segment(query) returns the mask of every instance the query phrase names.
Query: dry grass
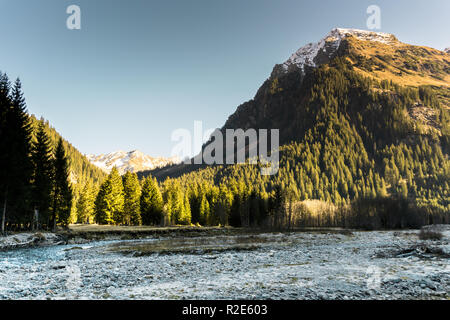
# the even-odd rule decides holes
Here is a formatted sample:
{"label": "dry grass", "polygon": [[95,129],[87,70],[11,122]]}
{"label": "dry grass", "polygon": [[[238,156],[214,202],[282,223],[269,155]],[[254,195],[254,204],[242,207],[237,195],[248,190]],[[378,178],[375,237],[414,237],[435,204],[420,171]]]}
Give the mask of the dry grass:
{"label": "dry grass", "polygon": [[194,237],[202,235],[215,235],[234,234],[241,233],[243,230],[229,227],[211,227],[189,226],[169,226],[165,227],[149,226],[125,226],[103,225],[98,225],[94,224],[90,225],[76,224],[71,224],[67,229],[61,230],[58,233],[62,236],[68,239],[102,240],[105,239],[119,239],[126,240],[137,239],[145,237],[154,237],[158,238],[162,236],[173,236]]}
{"label": "dry grass", "polygon": [[418,236],[420,240],[433,240],[437,241],[442,239],[443,238],[443,234],[437,230],[429,229],[421,229]]}
{"label": "dry grass", "polygon": [[134,232],[145,231],[162,230],[185,229],[195,229],[199,227],[183,226],[172,226],[168,227],[148,226],[120,226],[108,225],[86,224],[72,224],[68,227],[70,231],[77,232],[111,232],[109,231],[115,232],[119,231],[122,232]]}
{"label": "dry grass", "polygon": [[125,254],[130,254],[134,256],[143,256],[155,254],[200,254],[231,251],[249,251],[258,249],[264,244],[275,240],[269,238],[252,235],[247,235],[243,236],[222,236],[210,237],[188,238],[178,238],[157,240],[143,243],[141,242],[121,243],[111,246],[107,251],[114,252]]}
{"label": "dry grass", "polygon": [[[351,50],[355,55],[360,55],[377,65],[382,67],[369,71],[362,68],[356,68],[357,71],[363,75],[381,80],[391,80],[399,84],[410,86],[429,85],[449,87],[450,79],[450,75],[447,70],[450,63],[450,55],[442,52],[433,48],[421,46],[415,46],[398,42],[393,45],[353,39],[349,39]],[[409,64],[414,67],[408,67]]]}

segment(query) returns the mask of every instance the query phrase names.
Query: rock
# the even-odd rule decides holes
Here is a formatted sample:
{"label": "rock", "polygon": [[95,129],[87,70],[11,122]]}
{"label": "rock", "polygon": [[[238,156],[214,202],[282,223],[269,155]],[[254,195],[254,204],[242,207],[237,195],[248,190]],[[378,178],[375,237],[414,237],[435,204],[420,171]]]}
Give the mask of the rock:
{"label": "rock", "polygon": [[321,293],[318,294],[318,299],[322,300],[326,300],[328,298],[325,294]]}
{"label": "rock", "polygon": [[51,267],[53,268],[51,269],[58,270],[66,268],[66,265],[55,265]]}
{"label": "rock", "polygon": [[83,248],[78,246],[73,247],[64,249],[64,251],[80,250],[83,250]]}

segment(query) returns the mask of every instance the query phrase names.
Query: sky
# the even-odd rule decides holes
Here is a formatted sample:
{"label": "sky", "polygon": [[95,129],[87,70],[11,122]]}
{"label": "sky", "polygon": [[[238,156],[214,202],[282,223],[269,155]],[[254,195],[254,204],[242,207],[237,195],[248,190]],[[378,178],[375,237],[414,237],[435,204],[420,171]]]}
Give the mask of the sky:
{"label": "sky", "polygon": [[[202,121],[204,129],[221,127],[240,104],[253,98],[261,84],[269,77],[274,65],[283,62],[300,47],[310,42],[317,42],[335,27],[366,29],[368,5],[378,5],[381,10],[381,29],[375,31],[394,33],[400,41],[442,49],[450,46],[450,0],[411,1],[407,0],[349,0],[345,1],[325,0],[308,1],[294,0],[11,0],[0,0],[0,70],[13,79],[21,77],[29,112],[49,120],[53,127],[84,154],[99,154],[120,150],[129,151],[137,149],[152,156],[169,156],[176,143],[170,139],[172,132],[180,127],[194,131],[194,120]],[[69,30],[66,25],[67,15],[66,10],[69,5],[78,5],[81,10],[81,30]]]}

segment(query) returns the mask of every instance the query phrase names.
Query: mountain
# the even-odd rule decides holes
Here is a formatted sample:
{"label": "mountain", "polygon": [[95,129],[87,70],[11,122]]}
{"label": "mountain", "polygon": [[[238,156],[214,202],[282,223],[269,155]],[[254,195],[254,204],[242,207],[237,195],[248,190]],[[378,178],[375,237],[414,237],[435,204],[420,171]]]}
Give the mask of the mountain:
{"label": "mountain", "polygon": [[181,161],[176,157],[165,158],[161,157],[154,158],[147,155],[138,150],[128,152],[122,151],[113,152],[108,154],[94,155],[88,155],[86,156],[92,164],[100,168],[104,171],[109,173],[111,169],[115,166],[121,175],[128,171],[132,172],[136,172],[153,169],[179,163]]}
{"label": "mountain", "polygon": [[445,48],[444,51],[444,52],[449,53],[450,53],[450,46],[449,48]]}
{"label": "mountain", "polygon": [[304,45],[282,63],[275,66],[270,76],[258,90],[254,98],[240,105],[220,129],[280,129],[280,170],[275,176],[261,176],[258,165],[198,166],[182,164],[145,172],[163,180],[168,177],[177,177],[188,187],[195,190],[194,181],[219,185],[260,197],[276,192],[278,187],[296,189],[300,200],[315,199],[339,205],[349,204],[364,199],[387,197],[406,199],[413,205],[427,210],[434,221],[448,221],[450,210],[450,163],[449,159],[450,137],[450,54],[428,47],[405,44],[391,34],[352,29],[335,28],[317,43]]}
{"label": "mountain", "polygon": [[[104,172],[89,162],[89,160],[77,149],[63,137],[63,143],[70,165],[70,179],[76,193],[82,189],[85,183],[90,182],[95,186],[100,184],[106,175]],[[54,128],[50,124],[46,119],[38,119],[33,115],[29,116],[33,132],[35,133],[40,122],[44,122],[47,135],[48,135],[52,145],[55,148],[60,138],[62,138],[61,134]]]}
{"label": "mountain", "polygon": [[72,144],[62,137],[60,133],[53,127],[52,127],[48,121],[42,118],[38,119],[33,115],[29,115],[32,131],[32,139],[35,140],[35,135],[40,122],[44,123],[46,133],[53,148],[56,148],[59,139],[62,138],[64,147],[69,163],[69,177],[73,193],[73,203],[71,211],[70,222],[76,222],[76,204],[84,187],[88,185],[95,189],[98,187],[106,176],[105,172],[89,162],[89,160],[76,148]]}
{"label": "mountain", "polygon": [[399,42],[394,35],[386,33],[365,31],[366,30],[348,29],[336,28],[329,32],[325,37],[317,43],[310,43],[296,51],[287,61],[280,65],[277,65],[274,70],[275,76],[281,74],[300,69],[303,74],[305,73],[305,68],[318,66],[329,61],[338,55],[338,51],[343,40],[354,37],[360,40],[377,42],[389,45],[395,45]]}
{"label": "mountain", "polygon": [[301,133],[295,125],[300,121],[299,117],[304,117],[304,110],[294,107],[305,102],[300,100],[307,98],[308,92],[298,92],[305,79],[311,79],[313,73],[318,67],[329,65],[335,59],[341,57],[343,62],[347,63],[353,74],[365,77],[374,80],[392,82],[402,86],[417,87],[421,85],[439,88],[445,88],[445,92],[440,93],[446,107],[450,106],[449,99],[447,92],[450,81],[450,56],[441,51],[430,48],[405,44],[399,41],[391,34],[350,29],[343,29],[335,28],[326,37],[317,43],[304,46],[297,51],[285,62],[275,66],[271,75],[258,91],[254,99],[241,105],[225,124],[223,128],[281,128],[282,141],[286,141],[292,138],[301,140]]}

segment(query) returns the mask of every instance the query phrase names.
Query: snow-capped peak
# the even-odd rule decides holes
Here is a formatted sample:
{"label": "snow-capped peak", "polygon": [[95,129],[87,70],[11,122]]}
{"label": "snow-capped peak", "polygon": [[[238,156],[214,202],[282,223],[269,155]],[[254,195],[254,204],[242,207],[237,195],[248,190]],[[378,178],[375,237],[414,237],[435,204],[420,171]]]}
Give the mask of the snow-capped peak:
{"label": "snow-capped peak", "polygon": [[350,36],[356,37],[361,40],[370,41],[375,41],[387,44],[391,44],[397,41],[394,35],[386,33],[369,31],[356,29],[335,28],[329,32],[326,36],[317,43],[310,43],[302,47],[298,50],[285,62],[281,66],[284,71],[288,71],[291,66],[296,66],[304,72],[305,66],[316,67],[318,62],[317,59],[318,55],[323,52],[329,57],[336,52],[340,45],[342,40]]}
{"label": "snow-capped peak", "polygon": [[450,47],[447,48],[446,49],[445,47],[444,52],[449,53],[450,53]]}
{"label": "snow-capped peak", "polygon": [[128,171],[135,172],[154,169],[160,167],[181,162],[179,158],[175,157],[166,158],[160,157],[151,157],[138,150],[127,152],[120,150],[109,154],[93,155],[86,155],[90,162],[107,172],[110,172],[113,167],[116,167],[121,175]]}

